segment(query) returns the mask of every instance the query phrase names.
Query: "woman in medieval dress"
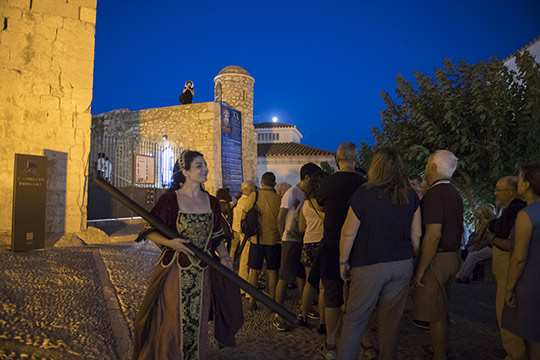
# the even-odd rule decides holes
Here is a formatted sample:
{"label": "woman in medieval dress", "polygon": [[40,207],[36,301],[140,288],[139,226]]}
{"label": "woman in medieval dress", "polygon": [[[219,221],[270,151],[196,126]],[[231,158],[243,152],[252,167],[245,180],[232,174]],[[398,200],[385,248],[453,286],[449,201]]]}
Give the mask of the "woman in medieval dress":
{"label": "woman in medieval dress", "polygon": [[208,322],[211,309],[215,320],[215,336],[219,344],[234,346],[234,335],[242,325],[243,319],[239,289],[223,279],[196,258],[185,244],[189,242],[210,253],[217,253],[222,265],[232,270],[232,262],[223,240],[219,200],[204,191],[202,185],[207,179],[208,169],[202,153],[194,151],[184,151],[178,160],[172,190],[161,196],[151,213],[180,234],[179,238],[169,239],[148,225],[139,237],[148,239],[160,246],[163,251],[153,275],[135,321],[135,359],[205,359],[208,339]]}

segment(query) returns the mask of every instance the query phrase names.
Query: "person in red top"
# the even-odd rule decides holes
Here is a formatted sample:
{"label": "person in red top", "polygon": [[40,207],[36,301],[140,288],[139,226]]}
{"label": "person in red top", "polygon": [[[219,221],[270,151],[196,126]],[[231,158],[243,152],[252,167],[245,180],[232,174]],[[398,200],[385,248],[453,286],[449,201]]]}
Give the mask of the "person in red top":
{"label": "person in red top", "polygon": [[434,354],[433,359],[438,360],[446,359],[449,327],[448,304],[450,290],[461,265],[460,250],[463,228],[463,206],[462,199],[450,180],[457,166],[457,157],[451,152],[444,150],[437,150],[429,157],[425,170],[425,177],[429,186],[421,201],[422,222],[424,226],[420,258],[413,280],[413,284],[416,288],[414,309],[415,319],[429,323],[431,339]]}
{"label": "person in red top", "polygon": [[[214,313],[216,338],[220,344],[235,346],[234,335],[243,324],[242,306],[238,287],[226,286],[222,277],[218,275],[195,257],[192,251],[184,245],[189,242],[211,253],[217,252],[222,264],[232,270],[232,261],[225,245],[221,221],[220,201],[203,190],[202,185],[207,179],[208,169],[202,153],[194,151],[185,151],[180,156],[174,178],[176,183],[184,183],[181,187],[175,186],[159,198],[151,213],[168,226],[177,229],[180,237],[173,239],[168,239],[155,229],[148,225],[140,236],[152,241],[161,247],[163,251],[150,282],[135,321],[134,338],[134,359],[205,359],[208,339],[208,322],[211,309]],[[223,321],[225,312],[227,319],[234,319],[227,323]]]}

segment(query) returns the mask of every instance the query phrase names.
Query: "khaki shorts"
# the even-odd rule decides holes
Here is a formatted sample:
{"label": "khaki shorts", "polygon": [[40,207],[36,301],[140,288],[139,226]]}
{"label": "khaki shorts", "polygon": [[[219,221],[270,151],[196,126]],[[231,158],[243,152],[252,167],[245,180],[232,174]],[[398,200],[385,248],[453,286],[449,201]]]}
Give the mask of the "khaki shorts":
{"label": "khaki shorts", "polygon": [[414,304],[414,318],[417,320],[430,322],[445,319],[448,315],[448,302],[451,289],[462,262],[459,251],[454,252],[437,252],[431,262],[422,280],[424,287],[419,287],[415,289]]}

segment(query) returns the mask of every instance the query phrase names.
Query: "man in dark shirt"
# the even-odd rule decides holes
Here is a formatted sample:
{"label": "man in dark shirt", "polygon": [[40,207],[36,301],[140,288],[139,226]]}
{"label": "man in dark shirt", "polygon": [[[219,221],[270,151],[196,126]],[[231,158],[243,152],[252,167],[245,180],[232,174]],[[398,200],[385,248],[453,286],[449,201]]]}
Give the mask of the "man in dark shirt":
{"label": "man in dark shirt", "polygon": [[359,186],[365,181],[355,170],[357,155],[357,147],[352,143],[345,142],[339,145],[336,156],[340,171],[324,179],[321,183],[317,201],[324,210],[325,215],[324,222],[324,235],[312,271],[319,269],[324,289],[326,323],[327,331],[327,342],[320,351],[325,358],[332,358],[335,354],[336,335],[343,302],[343,281],[340,276],[339,257],[339,246],[341,231],[349,206],[349,200]]}
{"label": "man in dark shirt", "polygon": [[490,223],[489,228],[493,238],[493,247],[492,262],[493,272],[496,278],[497,283],[496,304],[496,314],[501,334],[502,343],[504,348],[508,355],[506,359],[526,359],[526,350],[524,342],[522,338],[501,327],[501,320],[504,304],[506,284],[512,243],[510,236],[511,230],[514,226],[518,212],[527,205],[526,202],[517,198],[517,188],[518,178],[513,176],[507,176],[500,179],[497,183],[495,189],[495,193],[496,202],[505,208],[504,209],[501,216]]}
{"label": "man in dark shirt", "polygon": [[457,166],[457,158],[451,152],[444,150],[438,150],[429,157],[425,170],[425,177],[429,187],[421,201],[422,222],[424,227],[420,259],[416,272],[413,278],[413,283],[416,287],[414,310],[416,319],[430,323],[431,340],[434,353],[433,360],[446,360],[449,327],[448,310],[448,303],[450,290],[461,264],[460,252],[461,238],[463,231],[463,205],[461,197],[450,181]]}

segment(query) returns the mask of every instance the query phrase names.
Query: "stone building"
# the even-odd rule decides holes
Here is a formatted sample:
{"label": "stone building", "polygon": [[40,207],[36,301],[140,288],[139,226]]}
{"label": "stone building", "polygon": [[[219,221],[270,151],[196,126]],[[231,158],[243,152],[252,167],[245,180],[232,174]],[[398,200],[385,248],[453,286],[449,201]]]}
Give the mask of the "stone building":
{"label": "stone building", "polygon": [[53,242],[66,232],[77,232],[86,228],[86,189],[91,120],[90,105],[92,100],[95,26],[96,18],[96,0],[3,0],[0,4],[0,200],[2,207],[0,214],[0,241],[4,244],[9,244],[11,237],[15,153],[47,156],[46,208],[45,229],[48,243]]}
{"label": "stone building", "polygon": [[297,184],[300,180],[299,172],[301,167],[308,162],[312,162],[320,166],[322,162],[326,162],[336,170],[337,166],[335,159],[335,152],[320,149],[308,146],[300,143],[303,136],[296,126],[292,125],[274,122],[264,122],[255,124],[255,130],[257,134],[257,158],[258,178],[260,179],[265,172],[270,171],[275,174],[277,183],[282,182],[287,182],[293,185]]}
{"label": "stone building", "polygon": [[[238,190],[243,179],[253,179],[257,176],[256,147],[256,139],[253,124],[253,94],[254,80],[247,71],[238,66],[226,66],[215,78],[215,101],[134,111],[126,109],[115,110],[92,116],[92,135],[111,136],[138,139],[147,139],[158,142],[166,135],[167,141],[178,147],[199,151],[204,155],[209,167],[208,180],[204,187],[211,193],[222,187],[229,187],[233,191]],[[241,152],[231,154],[235,149],[224,142],[228,135],[224,133],[223,122],[229,120],[229,111],[238,111],[241,115]],[[237,167],[233,170],[242,172],[233,174],[232,184],[227,178],[233,165]],[[236,163],[232,165],[227,162],[241,161],[241,171]]]}

